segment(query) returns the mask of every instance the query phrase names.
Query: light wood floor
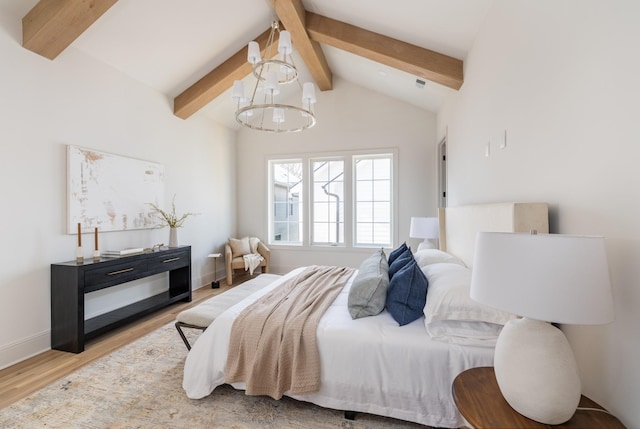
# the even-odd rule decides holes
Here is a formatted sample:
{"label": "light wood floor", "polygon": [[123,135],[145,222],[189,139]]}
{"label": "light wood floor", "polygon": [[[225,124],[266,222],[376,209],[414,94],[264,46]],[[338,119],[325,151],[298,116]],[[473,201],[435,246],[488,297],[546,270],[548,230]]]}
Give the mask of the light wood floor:
{"label": "light wood floor", "polygon": [[[178,313],[228,289],[226,283],[223,278],[218,289],[213,289],[208,286],[195,290],[192,294],[192,302],[175,304],[132,323],[91,340],[85,346],[85,351],[78,354],[50,350],[0,371],[0,409],[5,407],[27,396],[31,393],[44,387],[58,379],[91,362],[173,321]],[[248,277],[234,279],[234,286],[248,280]],[[181,341],[178,334],[176,331],[176,339]]]}

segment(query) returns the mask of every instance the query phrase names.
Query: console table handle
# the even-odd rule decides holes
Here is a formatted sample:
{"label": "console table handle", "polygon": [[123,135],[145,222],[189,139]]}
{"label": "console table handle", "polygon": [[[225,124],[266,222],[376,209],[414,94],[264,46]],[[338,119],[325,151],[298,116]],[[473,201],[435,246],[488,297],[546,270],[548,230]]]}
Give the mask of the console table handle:
{"label": "console table handle", "polygon": [[120,274],[132,271],[135,269],[133,268],[127,268],[129,269],[124,269],[108,273],[107,274],[108,276]]}
{"label": "console table handle", "polygon": [[172,262],[179,260],[180,260],[180,257],[174,257],[176,258],[172,258],[164,260],[163,263],[167,263]]}

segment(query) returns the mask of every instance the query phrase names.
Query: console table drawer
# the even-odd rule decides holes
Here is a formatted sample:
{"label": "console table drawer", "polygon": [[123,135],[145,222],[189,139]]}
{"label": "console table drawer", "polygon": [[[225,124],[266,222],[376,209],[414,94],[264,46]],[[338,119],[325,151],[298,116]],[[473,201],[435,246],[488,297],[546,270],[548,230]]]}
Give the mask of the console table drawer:
{"label": "console table drawer", "polygon": [[145,276],[147,269],[147,260],[140,260],[136,261],[130,261],[105,267],[85,271],[84,284],[84,289],[85,293],[97,290],[140,278]]}
{"label": "console table drawer", "polygon": [[175,252],[151,258],[148,261],[148,270],[152,272],[160,272],[180,268],[186,266],[190,264],[190,255],[184,252]]}

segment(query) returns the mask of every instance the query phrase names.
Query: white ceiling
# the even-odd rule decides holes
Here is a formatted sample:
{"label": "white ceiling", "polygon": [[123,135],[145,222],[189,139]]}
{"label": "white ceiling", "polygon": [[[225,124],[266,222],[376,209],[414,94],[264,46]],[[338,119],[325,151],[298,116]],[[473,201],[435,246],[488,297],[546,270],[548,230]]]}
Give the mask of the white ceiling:
{"label": "white ceiling", "polygon": [[[74,42],[72,46],[173,98],[232,55],[268,28],[275,17],[270,0],[120,0]],[[464,60],[493,0],[397,0],[393,2],[378,0],[302,0],[306,10],[460,59]],[[416,77],[409,74],[323,44],[323,50],[334,76],[399,99],[430,111],[437,111],[444,97],[453,90],[429,81],[424,89],[416,88]],[[227,91],[199,112],[227,126],[236,126],[232,116],[234,108]],[[19,21],[39,0],[0,0],[3,13],[12,13]],[[300,67],[303,79],[309,75],[304,67]],[[300,66],[303,62],[297,57],[296,64]]]}

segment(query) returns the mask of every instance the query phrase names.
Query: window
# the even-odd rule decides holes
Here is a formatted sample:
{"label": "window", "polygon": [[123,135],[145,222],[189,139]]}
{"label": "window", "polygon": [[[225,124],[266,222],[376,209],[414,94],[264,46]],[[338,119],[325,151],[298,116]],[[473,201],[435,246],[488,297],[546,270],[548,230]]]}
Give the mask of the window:
{"label": "window", "polygon": [[[355,247],[392,247],[394,234],[394,152],[387,151],[382,153],[344,153],[333,156],[311,157],[304,156],[297,159],[269,160],[270,182],[270,244]],[[303,198],[303,190],[309,190],[309,202]]]}
{"label": "window", "polygon": [[285,244],[302,244],[303,212],[303,163],[299,160],[291,161],[270,161],[270,188],[272,205],[271,220],[270,242]]}
{"label": "window", "polygon": [[314,160],[312,163],[313,189],[312,235],[311,240],[312,244],[321,244],[344,245],[344,161],[340,160]]}
{"label": "window", "polygon": [[392,241],[391,226],[391,210],[392,206],[391,195],[391,157],[387,155],[354,157],[355,207],[355,246],[390,246]]}

